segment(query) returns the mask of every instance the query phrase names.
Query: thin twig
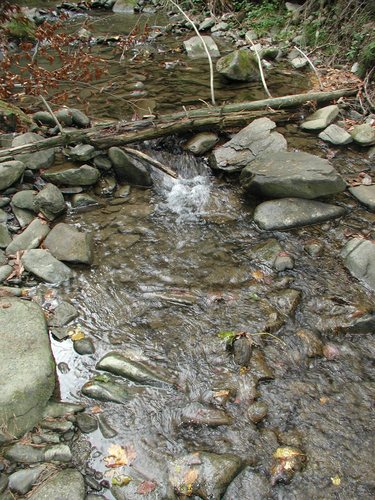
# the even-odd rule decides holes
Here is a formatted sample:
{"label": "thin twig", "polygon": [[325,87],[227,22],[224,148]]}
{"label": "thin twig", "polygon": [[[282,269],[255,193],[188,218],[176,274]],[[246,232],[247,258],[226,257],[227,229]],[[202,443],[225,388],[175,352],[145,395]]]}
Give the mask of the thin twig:
{"label": "thin twig", "polygon": [[323,86],[318,72],[311,60],[307,55],[307,54],[302,51],[301,49],[296,46],[293,47],[304,56],[315,73],[317,77],[319,85],[320,90],[323,90]]}
{"label": "thin twig", "polygon": [[63,135],[63,129],[55,114],[54,113],[47,102],[41,94],[39,97],[41,97],[40,98],[47,109],[48,111],[51,115],[56,123],[58,128],[61,134],[62,133]]}
{"label": "thin twig", "polygon": [[262,66],[262,63],[258,52],[255,45],[252,40],[252,39],[248,37],[248,39],[250,42],[253,48],[257,58],[259,69],[263,86],[268,97],[272,98],[272,96],[269,91],[266,83]]}

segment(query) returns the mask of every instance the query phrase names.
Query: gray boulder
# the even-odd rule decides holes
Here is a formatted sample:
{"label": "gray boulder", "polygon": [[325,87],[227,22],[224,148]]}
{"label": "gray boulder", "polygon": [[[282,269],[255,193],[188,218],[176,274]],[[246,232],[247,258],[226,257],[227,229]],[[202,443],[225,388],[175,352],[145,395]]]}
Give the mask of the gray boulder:
{"label": "gray boulder", "polygon": [[93,243],[92,236],[89,234],[79,232],[76,228],[64,223],[58,223],[51,231],[45,240],[44,245],[56,259],[67,262],[83,264],[91,264],[93,259]]}
{"label": "gray boulder", "polygon": [[35,197],[38,193],[37,191],[33,190],[23,190],[14,194],[12,198],[12,202],[13,206],[14,206],[21,209],[28,210],[33,212],[34,210],[34,201]]}
{"label": "gray boulder", "polygon": [[49,220],[53,220],[60,215],[65,212],[66,206],[63,194],[61,192],[54,184],[48,183],[44,187],[37,195],[34,199],[34,212],[40,212]]}
{"label": "gray boulder", "polygon": [[185,149],[186,149],[195,155],[199,156],[204,154],[212,149],[214,145],[218,142],[218,137],[216,133],[210,132],[202,132],[197,134],[190,139],[185,145]]}
{"label": "gray boulder", "polygon": [[0,163],[0,190],[4,190],[6,189],[20,179],[24,172],[26,168],[26,166],[23,162],[19,161],[8,161],[6,162]]}
{"label": "gray boulder", "polygon": [[345,265],[354,276],[364,282],[373,290],[375,290],[375,244],[371,241],[358,238],[354,238],[349,241],[341,252],[341,256],[344,260]]}
{"label": "gray boulder", "polygon": [[152,179],[148,171],[141,162],[132,158],[121,149],[117,147],[111,147],[108,152],[111,161],[118,181],[121,182],[126,182],[135,185],[149,187],[152,185]]}
{"label": "gray boulder", "polygon": [[6,255],[14,255],[17,251],[22,250],[26,250],[30,249],[37,248],[47,235],[49,233],[50,229],[48,225],[36,217],[23,232],[14,237],[11,243],[7,246],[6,251]]}
{"label": "gray boulder", "polygon": [[[17,159],[25,164],[26,168],[32,170],[36,170],[48,168],[53,164],[55,157],[55,149],[51,148],[33,153],[26,153],[17,155]],[[12,142],[12,147],[21,146],[26,144],[30,144],[38,142],[44,139],[44,138],[37,134],[32,132],[28,132],[15,137]]]}
{"label": "gray boulder", "polygon": [[69,158],[73,161],[86,161],[90,160],[96,156],[96,152],[94,147],[88,144],[79,144],[69,150]]}
{"label": "gray boulder", "polygon": [[[207,58],[207,55],[203,44],[201,40],[198,36],[195,36],[185,41],[184,42],[184,46],[188,56],[192,59]],[[220,52],[217,46],[215,41],[209,36],[202,36],[203,39],[212,58],[213,57],[220,57]]]}
{"label": "gray boulder", "polygon": [[375,128],[370,125],[371,124],[364,124],[355,126],[352,131],[351,135],[354,141],[362,146],[370,146],[375,144]]}
{"label": "gray boulder", "polygon": [[86,496],[86,489],[83,476],[75,469],[69,468],[60,471],[55,475],[48,479],[36,489],[29,498],[29,500],[43,500],[62,499],[77,500],[84,500]]}
{"label": "gray boulder", "polygon": [[210,164],[212,168],[230,172],[234,172],[241,171],[244,167],[257,158],[269,153],[277,152],[286,150],[287,146],[286,140],[280,133],[271,131],[277,126],[274,122],[267,118],[258,118],[234,136],[231,140],[215,150],[210,157]]}
{"label": "gray boulder", "polygon": [[16,207],[11,201],[11,206],[13,213],[17,220],[21,228],[25,228],[27,226],[33,221],[35,217],[35,213],[34,211],[26,210]]}
{"label": "gray boulder", "polygon": [[311,115],[300,125],[303,130],[319,130],[324,129],[333,122],[339,113],[339,107],[336,105],[331,105],[320,109]]}
{"label": "gray boulder", "polygon": [[216,68],[218,72],[230,80],[251,82],[259,80],[259,67],[256,58],[252,53],[245,49],[240,49],[229,54],[221,58],[217,61]]}
{"label": "gray boulder", "polygon": [[12,239],[8,229],[5,223],[0,223],[0,248],[3,249],[5,248],[11,243]]}
{"label": "gray boulder", "polygon": [[258,472],[253,471],[250,467],[246,467],[232,482],[229,486],[223,497],[223,500],[247,499],[256,500],[266,500],[272,497],[272,489],[270,481],[264,476]]}
{"label": "gray boulder", "polygon": [[116,0],[116,1],[112,8],[113,12],[118,13],[132,13],[134,12],[134,8],[136,4],[136,0]]}
{"label": "gray boulder", "polygon": [[48,250],[38,249],[32,249],[25,252],[21,258],[24,268],[36,276],[49,283],[53,283],[58,284],[71,278],[73,274],[70,268],[52,256]]}
{"label": "gray boulder", "polygon": [[353,140],[350,134],[340,127],[334,124],[331,124],[319,134],[319,138],[323,140],[331,143],[335,145],[345,145],[351,143]]}
{"label": "gray boulder", "polygon": [[53,357],[51,353],[47,327],[43,310],[36,303],[10,297],[0,298],[1,313],[0,318],[0,379],[2,383],[2,388],[0,392],[0,419],[1,423],[0,440],[8,437],[2,435],[4,431],[13,436],[19,437],[34,427],[42,418],[45,407],[54,390],[55,384],[55,366]]}
{"label": "gray boulder", "polygon": [[119,383],[114,380],[110,377],[104,375],[95,377],[83,385],[81,389],[82,394],[88,397],[101,401],[108,401],[120,404],[124,404],[135,395],[142,393],[144,389]]}
{"label": "gray boulder", "polygon": [[70,108],[70,112],[72,116],[73,121],[73,125],[80,128],[88,128],[90,125],[90,118],[84,113],[78,109],[72,108]]}
{"label": "gray boulder", "polygon": [[370,210],[375,211],[375,185],[366,186],[365,184],[360,186],[356,186],[349,189],[350,193],[359,201],[370,209]]}
{"label": "gray boulder", "polygon": [[9,476],[9,489],[21,495],[24,495],[30,491],[35,483],[37,483],[39,477],[46,468],[46,465],[40,465],[38,466],[21,470],[15,472]]}
{"label": "gray boulder", "polygon": [[242,170],[240,179],[242,187],[249,193],[271,198],[277,198],[296,197],[310,199],[339,193],[346,189],[346,183],[327,160],[311,154],[302,152],[282,152],[267,154],[252,162]]}
{"label": "gray boulder", "polygon": [[0,265],[0,283],[1,283],[7,279],[9,277],[13,270],[13,267],[10,265]]}
{"label": "gray boulder", "polygon": [[53,127],[57,124],[56,123],[52,115],[47,111],[39,111],[35,113],[34,113],[32,117],[34,122],[38,124],[39,125],[45,125],[49,127]]}
{"label": "gray boulder", "polygon": [[63,108],[54,113],[56,114],[55,115],[60,124],[64,127],[71,127],[73,124],[73,119],[71,110],[68,108]]}
{"label": "gray boulder", "polygon": [[77,168],[69,168],[61,169],[49,172],[45,172],[41,177],[49,182],[50,182],[59,186],[90,186],[96,184],[100,177],[100,173],[99,170],[89,165],[85,164]]}
{"label": "gray boulder", "polygon": [[308,62],[305,57],[296,57],[291,60],[291,64],[294,69],[301,69],[307,66]]}
{"label": "gray boulder", "polygon": [[342,208],[337,206],[315,201],[296,198],[283,198],[283,199],[264,202],[257,206],[254,213],[254,220],[261,229],[268,230],[286,229],[319,223],[342,216],[346,211]]}
{"label": "gray boulder", "polygon": [[78,317],[79,314],[76,308],[71,304],[69,302],[63,301],[54,309],[52,318],[48,321],[49,326],[61,327],[64,326],[73,320]]}

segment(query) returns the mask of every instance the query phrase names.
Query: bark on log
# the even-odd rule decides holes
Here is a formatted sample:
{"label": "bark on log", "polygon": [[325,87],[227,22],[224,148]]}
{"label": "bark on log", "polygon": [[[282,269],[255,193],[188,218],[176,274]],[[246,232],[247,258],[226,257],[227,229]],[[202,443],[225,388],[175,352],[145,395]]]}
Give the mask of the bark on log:
{"label": "bark on log", "polygon": [[14,157],[18,154],[34,152],[50,148],[80,143],[88,143],[98,148],[107,148],[113,146],[122,146],[128,144],[208,127],[223,129],[229,127],[246,125],[253,119],[263,116],[268,116],[276,121],[285,118],[286,114],[280,111],[274,111],[284,108],[293,108],[309,101],[322,102],[334,100],[341,97],[355,95],[358,89],[344,89],[328,92],[318,92],[292,95],[249,102],[230,104],[219,107],[206,107],[170,114],[165,114],[158,117],[129,122],[111,122],[88,129],[72,131],[64,131],[64,134],[55,137],[44,139],[36,143],[0,150],[0,161]]}

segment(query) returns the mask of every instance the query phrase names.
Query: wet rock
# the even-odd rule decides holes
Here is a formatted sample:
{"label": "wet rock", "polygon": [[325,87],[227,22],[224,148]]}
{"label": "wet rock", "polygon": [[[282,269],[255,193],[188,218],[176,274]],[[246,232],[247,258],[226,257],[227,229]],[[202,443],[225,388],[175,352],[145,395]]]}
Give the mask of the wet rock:
{"label": "wet rock", "polygon": [[21,495],[25,495],[27,493],[32,489],[33,485],[37,483],[40,476],[47,468],[44,466],[36,466],[36,467],[20,470],[15,472],[9,476],[9,489]]}
{"label": "wet rock", "polygon": [[40,423],[41,428],[60,433],[63,433],[73,429],[73,424],[71,421],[67,420],[45,420],[41,422]]}
{"label": "wet rock", "polygon": [[323,254],[324,250],[324,245],[321,241],[317,240],[310,240],[305,244],[304,248],[307,253],[312,257],[319,257]]}
{"label": "wet rock", "polygon": [[47,235],[49,233],[50,229],[48,225],[36,217],[28,226],[23,232],[15,236],[11,243],[7,246],[6,251],[6,255],[15,255],[17,251],[22,250],[27,250],[37,248]]}
{"label": "wet rock", "polygon": [[63,108],[54,113],[56,114],[55,115],[60,124],[64,127],[71,127],[73,124],[73,119],[71,110],[68,108]]}
{"label": "wet rock", "polygon": [[61,262],[52,256],[48,250],[38,249],[31,249],[24,253],[21,259],[24,268],[46,282],[58,284],[70,279],[73,275],[71,269]]}
{"label": "wet rock", "polygon": [[275,260],[273,268],[274,267],[276,271],[281,272],[282,272],[289,269],[289,270],[294,268],[294,261],[292,257],[284,252],[283,253],[278,255]]}
{"label": "wet rock", "polygon": [[[198,36],[195,36],[185,41],[184,42],[184,46],[187,53],[188,57],[192,59],[207,58],[207,55],[203,44]],[[215,41],[209,36],[202,36],[203,39],[211,56],[215,58],[220,56],[220,52],[217,46]]]}
{"label": "wet rock", "polygon": [[109,377],[105,376],[97,376],[85,384],[84,385],[81,390],[84,395],[88,397],[102,401],[109,401],[121,404],[126,402],[135,394],[141,392],[141,390],[118,383]]}
{"label": "wet rock", "polygon": [[216,64],[216,71],[230,80],[250,82],[259,80],[259,67],[255,56],[251,52],[246,49],[239,49],[219,59]]}
{"label": "wet rock", "polygon": [[73,120],[73,125],[80,128],[88,128],[90,125],[90,120],[88,116],[86,114],[79,110],[74,108],[70,108],[70,112]]}
{"label": "wet rock", "polygon": [[42,174],[42,178],[49,182],[50,182],[59,186],[90,186],[96,184],[100,178],[100,174],[99,170],[89,165],[85,164],[77,168],[69,168],[46,172]]}
{"label": "wet rock", "polygon": [[308,153],[281,151],[277,153],[263,154],[261,158],[253,161],[242,170],[240,179],[242,187],[250,194],[271,198],[278,198],[293,197],[309,199],[335,194],[344,191],[346,187],[346,183],[336,171],[329,161]]}
{"label": "wet rock", "polygon": [[361,186],[357,186],[349,188],[350,193],[359,201],[364,205],[368,207],[370,210],[375,211],[375,185],[366,186],[362,184]]}
{"label": "wet rock", "polygon": [[113,12],[118,13],[132,13],[134,12],[134,8],[136,4],[136,0],[116,0],[112,8]]}
{"label": "wet rock", "polygon": [[53,184],[48,183],[44,187],[34,198],[34,203],[33,208],[34,212],[41,212],[48,220],[52,221],[60,215],[65,212],[66,208],[65,201],[63,195],[59,189]]}
{"label": "wet rock", "polygon": [[80,355],[87,355],[94,354],[95,352],[95,348],[94,344],[92,340],[88,338],[86,338],[79,340],[75,340],[73,343],[74,350]]}
{"label": "wet rock", "polygon": [[59,341],[61,341],[69,337],[69,330],[68,328],[56,327],[51,327],[51,332],[55,339],[56,339]]}
{"label": "wet rock", "polygon": [[107,172],[112,168],[112,164],[110,160],[107,156],[101,155],[97,156],[96,156],[93,161],[95,167],[102,171]]}
{"label": "wet rock", "polygon": [[345,145],[350,143],[354,140],[349,133],[344,129],[334,124],[331,124],[319,134],[319,138],[323,140],[331,143],[335,145]]}
{"label": "wet rock", "polygon": [[[55,155],[55,149],[51,148],[33,153],[26,153],[17,155],[18,160],[24,163],[25,168],[32,170],[36,170],[49,168],[54,163]],[[20,146],[28,144],[36,143],[44,139],[43,137],[35,133],[31,132],[27,132],[27,133],[19,135],[14,138],[12,142],[12,147]]]}
{"label": "wet rock", "polygon": [[0,248],[3,249],[7,248],[7,246],[11,243],[12,239],[6,224],[2,223],[0,223]]}
{"label": "wet rock", "polygon": [[267,479],[263,475],[258,472],[253,471],[250,467],[246,467],[243,471],[239,473],[237,477],[232,481],[223,497],[223,500],[267,500],[272,497],[271,485]]}
{"label": "wet rock", "polygon": [[90,145],[86,144],[79,144],[69,150],[68,154],[69,158],[73,161],[88,161],[95,157],[96,156],[96,152],[94,147]]}
{"label": "wet rock", "polygon": [[93,198],[93,197],[86,193],[78,193],[80,194],[75,194],[72,198],[72,207],[76,209],[81,209],[95,206],[99,206],[97,200]]}
{"label": "wet rock", "polygon": [[358,125],[353,128],[351,135],[354,141],[362,146],[370,146],[375,144],[375,128],[368,124],[361,124],[363,125]]}
{"label": "wet rock", "polygon": [[324,222],[344,215],[345,209],[341,207],[316,201],[296,198],[285,198],[277,200],[269,201],[259,204],[254,213],[254,220],[260,228],[266,230],[285,229]]}
{"label": "wet rock", "polygon": [[68,445],[64,444],[59,444],[57,445],[47,446],[44,451],[44,461],[49,462],[55,461],[56,462],[70,462],[72,458],[72,454],[70,449]]}
{"label": "wet rock", "polygon": [[[3,265],[5,266],[0,266],[0,283],[6,280],[10,275],[13,271],[13,267],[9,265]],[[1,239],[1,230],[0,232],[0,241]]]}
{"label": "wet rock", "polygon": [[48,322],[49,326],[53,326],[60,327],[64,326],[78,317],[79,314],[76,308],[71,304],[69,302],[63,301],[54,309],[52,318]]}
{"label": "wet rock", "polygon": [[127,182],[132,185],[136,185],[140,186],[149,187],[152,185],[152,179],[148,171],[141,162],[131,157],[120,148],[116,147],[113,147],[108,150],[109,157],[113,165],[117,180],[120,182]]}
{"label": "wet rock", "polygon": [[97,430],[98,426],[98,422],[96,418],[93,416],[83,413],[77,416],[76,422],[79,429],[84,433],[91,433]]}
{"label": "wet rock", "polygon": [[301,293],[299,290],[291,289],[283,289],[271,293],[266,297],[269,301],[279,312],[285,316],[290,316],[294,314],[301,300]]}
{"label": "wet rock", "polygon": [[30,445],[25,445],[17,443],[4,450],[4,457],[8,460],[12,462],[29,464],[34,463],[43,462],[45,454],[43,448],[37,448]]}
{"label": "wet rock", "polygon": [[1,196],[0,197],[0,206],[1,208],[5,207],[10,204],[10,199],[9,197]]}
{"label": "wet rock", "polygon": [[286,447],[279,448],[273,453],[274,463],[271,470],[271,482],[273,485],[279,482],[286,483],[286,484],[290,482],[296,472],[301,470],[307,457],[298,449],[286,446]]}
{"label": "wet rock", "polygon": [[373,290],[375,290],[375,246],[374,242],[357,238],[354,238],[349,241],[341,252],[341,256],[344,260],[345,265],[354,276],[362,281]]}
{"label": "wet rock", "polygon": [[118,434],[116,430],[111,427],[107,419],[104,414],[98,414],[97,417],[99,425],[99,428],[104,438],[109,439],[113,438],[114,437]]}
{"label": "wet rock", "polygon": [[317,357],[323,355],[323,344],[318,335],[310,330],[303,329],[296,332],[297,337],[302,341],[303,349],[308,357]]}
{"label": "wet rock", "polygon": [[106,176],[106,177],[101,178],[97,186],[96,185],[95,193],[100,196],[109,196],[113,195],[114,191],[116,190],[117,184],[116,179],[113,177]]}
{"label": "wet rock", "polygon": [[5,473],[4,475],[1,471],[0,474],[0,494],[2,494],[6,489],[8,485],[8,478]]}
{"label": "wet rock", "polygon": [[251,248],[250,253],[251,257],[256,260],[272,268],[276,259],[279,254],[283,252],[283,249],[279,243],[276,239],[273,238],[263,241]]}
{"label": "wet rock", "polygon": [[260,118],[255,120],[234,136],[231,140],[215,150],[210,157],[210,164],[212,168],[230,172],[240,171],[255,159],[267,154],[279,152],[286,150],[287,146],[286,140],[280,133],[271,131],[277,126],[274,122],[267,118]]}
{"label": "wet rock", "polygon": [[49,401],[43,413],[43,418],[61,418],[78,413],[84,411],[85,407],[84,405],[75,403],[58,402],[54,401]]}
{"label": "wet rock", "polygon": [[79,232],[76,228],[64,223],[59,223],[54,227],[45,240],[44,245],[56,259],[66,262],[91,265],[93,258],[93,242],[92,235]]}
{"label": "wet rock", "polygon": [[8,161],[0,163],[0,191],[5,190],[21,178],[26,168],[26,166],[23,162],[19,161]]}
{"label": "wet rock", "polygon": [[131,191],[131,186],[129,185],[122,185],[117,188],[115,193],[115,197],[118,198],[126,199],[129,198]]}
{"label": "wet rock", "polygon": [[207,425],[213,427],[224,425],[230,425],[232,421],[231,417],[223,410],[215,408],[211,408],[203,405],[199,403],[191,403],[184,408],[182,412],[181,418],[181,422],[185,424],[192,425]]}
{"label": "wet rock", "polygon": [[[51,353],[47,329],[43,311],[36,303],[28,302],[12,297],[0,298],[0,332],[0,378],[2,382],[2,387],[0,393],[0,419],[3,428],[13,435],[19,436],[34,427],[41,418],[47,402],[53,393],[55,382],[55,370],[54,361]],[[0,431],[0,441],[3,437]]]}
{"label": "wet rock", "polygon": [[258,349],[254,349],[251,359],[250,366],[251,373],[260,381],[265,380],[270,380],[274,378],[274,374],[272,369],[268,365],[265,358],[263,352]]}
{"label": "wet rock", "polygon": [[84,500],[86,495],[86,490],[83,477],[76,469],[69,468],[60,471],[55,475],[45,481],[29,498],[31,500],[50,500],[55,499]]}
{"label": "wet rock", "polygon": [[248,366],[251,357],[252,349],[252,345],[250,340],[246,337],[241,337],[236,339],[233,345],[234,362],[240,366]]}
{"label": "wet rock", "polygon": [[339,113],[339,107],[336,105],[331,105],[320,109],[311,115],[300,125],[303,130],[319,130],[324,129],[333,122]]}
{"label": "wet rock", "polygon": [[150,368],[139,362],[131,359],[124,354],[116,352],[110,352],[103,357],[96,365],[96,369],[107,371],[113,374],[121,376],[141,384],[147,385],[162,386],[171,383],[154,369]]}
{"label": "wet rock", "polygon": [[255,402],[249,406],[248,411],[247,409],[247,414],[251,422],[255,424],[259,423],[259,422],[265,418],[268,412],[268,407],[266,403],[259,401],[260,402]]}
{"label": "wet rock", "polygon": [[195,155],[199,156],[204,154],[211,150],[218,141],[218,135],[212,132],[201,132],[190,139],[185,145],[185,149],[186,149]]}
{"label": "wet rock", "polygon": [[45,125],[49,127],[53,127],[57,124],[56,123],[53,117],[49,112],[45,111],[39,111],[35,113],[34,113],[32,117],[34,122],[38,124],[39,125]]}
{"label": "wet rock", "polygon": [[35,217],[35,213],[30,211],[21,209],[16,207],[11,202],[11,206],[13,213],[17,220],[20,227],[23,228],[27,226],[33,221]]}
{"label": "wet rock", "polygon": [[34,210],[34,201],[35,197],[38,193],[37,191],[33,190],[23,190],[14,194],[12,198],[12,203],[15,207],[33,212]]}
{"label": "wet rock", "polygon": [[169,469],[169,480],[178,496],[185,495],[193,496],[195,495],[201,498],[213,498],[217,499],[221,498],[229,484],[241,469],[242,462],[240,458],[234,455],[226,454],[218,454],[203,452],[195,452],[178,459],[171,463]]}

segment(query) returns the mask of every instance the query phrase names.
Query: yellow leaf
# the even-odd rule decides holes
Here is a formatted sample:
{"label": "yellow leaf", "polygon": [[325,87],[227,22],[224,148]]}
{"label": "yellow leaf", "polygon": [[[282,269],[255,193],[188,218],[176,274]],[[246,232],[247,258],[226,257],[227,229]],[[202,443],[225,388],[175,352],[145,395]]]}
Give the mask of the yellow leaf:
{"label": "yellow leaf", "polygon": [[189,469],[187,473],[185,474],[184,478],[184,482],[189,486],[190,486],[195,482],[198,477],[198,470],[194,469]]}
{"label": "yellow leaf", "polygon": [[251,273],[254,279],[258,281],[264,279],[265,275],[264,274],[261,270],[256,270]]}
{"label": "yellow leaf", "polygon": [[75,341],[84,339],[85,338],[85,334],[84,333],[80,328],[78,325],[75,329],[69,331],[68,334],[71,338],[71,340]]}
{"label": "yellow leaf", "polygon": [[282,460],[298,456],[302,456],[303,454],[301,451],[295,448],[291,447],[280,447],[274,452],[273,456],[274,458]]}
{"label": "yellow leaf", "polygon": [[128,465],[134,460],[136,456],[134,446],[129,446],[125,448],[117,444],[112,444],[108,450],[108,456],[105,457],[104,460],[106,463],[106,467],[119,467],[123,466]]}
{"label": "yellow leaf", "polygon": [[335,486],[340,486],[341,482],[341,478],[337,475],[333,477],[331,477],[332,484]]}

